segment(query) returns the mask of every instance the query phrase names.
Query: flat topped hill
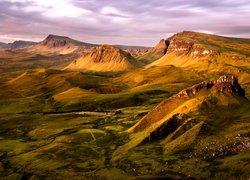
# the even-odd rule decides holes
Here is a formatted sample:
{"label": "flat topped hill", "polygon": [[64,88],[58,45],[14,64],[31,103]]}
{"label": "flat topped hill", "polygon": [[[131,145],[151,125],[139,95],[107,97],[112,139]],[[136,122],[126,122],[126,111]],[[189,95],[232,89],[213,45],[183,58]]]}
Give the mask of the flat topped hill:
{"label": "flat topped hill", "polygon": [[99,71],[124,71],[126,70],[135,68],[140,66],[142,64],[136,60],[128,53],[120,49],[110,45],[102,45],[97,47],[96,47],[94,51],[90,53],[86,56],[84,56],[78,59],[73,62],[68,66],[64,69],[75,70],[80,70]]}
{"label": "flat topped hill", "polygon": [[88,51],[88,49],[90,49],[96,46],[96,45],[75,40],[65,36],[61,36],[55,35],[50,34],[42,41],[32,46],[27,47],[25,50],[28,52],[43,54],[53,53],[64,54],[76,53],[79,51]]}
{"label": "flat topped hill", "polygon": [[76,46],[94,46],[96,45],[91,44],[78,41],[65,36],[52,35],[48,35],[40,44],[41,44],[48,47],[52,48],[68,46],[68,47],[73,45]]}

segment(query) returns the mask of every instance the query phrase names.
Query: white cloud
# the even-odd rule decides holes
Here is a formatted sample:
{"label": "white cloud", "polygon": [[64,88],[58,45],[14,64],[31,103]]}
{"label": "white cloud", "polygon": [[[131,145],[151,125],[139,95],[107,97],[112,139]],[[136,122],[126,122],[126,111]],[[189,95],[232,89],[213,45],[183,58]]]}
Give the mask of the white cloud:
{"label": "white cloud", "polygon": [[101,11],[102,14],[122,14],[115,8],[110,6],[106,6],[102,8]]}
{"label": "white cloud", "polygon": [[[69,0],[28,0],[29,3],[27,3],[27,6],[26,6],[22,9],[26,12],[39,12],[44,16],[48,17],[49,18],[68,17],[77,17],[91,13],[91,11],[81,8],[77,7]],[[18,2],[23,3],[27,2],[26,0],[11,0],[11,2]]]}
{"label": "white cloud", "polygon": [[120,11],[114,7],[110,6],[104,6],[100,11],[101,14],[109,16],[110,19],[114,22],[120,23],[124,22],[128,22],[130,18],[129,17],[128,15]]}

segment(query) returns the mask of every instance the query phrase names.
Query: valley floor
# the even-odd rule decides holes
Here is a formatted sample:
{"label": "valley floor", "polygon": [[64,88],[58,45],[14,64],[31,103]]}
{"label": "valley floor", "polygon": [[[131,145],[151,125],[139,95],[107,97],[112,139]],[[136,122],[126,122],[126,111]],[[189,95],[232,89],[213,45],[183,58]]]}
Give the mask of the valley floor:
{"label": "valley floor", "polygon": [[[204,179],[212,178],[215,179],[225,179],[229,178],[238,179],[247,179],[249,170],[249,153],[244,152],[224,157],[214,158],[206,158],[207,153],[200,156],[196,156],[192,153],[187,152],[183,154],[171,155],[167,156],[163,154],[162,145],[157,141],[143,144],[130,151],[123,157],[117,161],[112,162],[112,155],[116,148],[126,143],[129,139],[128,134],[124,131],[134,124],[147,112],[153,108],[153,106],[137,106],[135,107],[122,108],[107,113],[99,112],[90,113],[40,114],[1,114],[0,118],[1,128],[0,150],[1,154],[0,172],[2,179],[105,179],[129,179],[133,177],[138,177],[135,179],[155,179],[159,178],[185,179],[189,178]],[[238,137],[240,143],[249,143],[248,137]],[[216,142],[217,137],[211,136],[212,141],[208,139],[207,146]],[[244,125],[250,126],[243,123],[241,127],[245,129],[249,132]]]}

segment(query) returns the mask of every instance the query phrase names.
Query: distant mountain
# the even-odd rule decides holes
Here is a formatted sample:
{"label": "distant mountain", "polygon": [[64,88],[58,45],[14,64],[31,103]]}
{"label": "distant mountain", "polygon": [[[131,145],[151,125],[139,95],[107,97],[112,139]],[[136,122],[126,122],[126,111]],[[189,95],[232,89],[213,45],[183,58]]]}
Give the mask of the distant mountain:
{"label": "distant mountain", "polygon": [[147,52],[151,47],[140,46],[136,46],[120,45],[114,45],[114,46],[119,48],[129,53],[134,57],[136,57],[136,58],[141,56]]}
{"label": "distant mountain", "polygon": [[14,43],[4,43],[0,42],[0,48],[9,48],[13,49],[17,48],[21,48],[37,44],[36,42],[29,41],[25,41],[20,40],[16,41],[12,42]]}
{"label": "distant mountain", "polygon": [[136,60],[128,53],[116,47],[109,45],[100,45],[102,46],[97,46],[94,51],[91,52],[91,53],[76,60],[66,67],[66,69],[75,70],[81,70],[100,71],[122,71],[135,68],[136,67],[138,67],[142,64]]}
{"label": "distant mountain", "polygon": [[64,36],[53,35],[51,34],[52,35],[48,35],[43,41],[39,43],[39,45],[43,45],[50,48],[56,48],[65,47],[70,48],[72,46],[84,46],[93,47],[98,45],[83,42],[72,39],[68,37]]}
{"label": "distant mountain", "polygon": [[30,52],[37,53],[47,54],[48,53],[66,54],[75,53],[88,53],[90,50],[92,48],[98,45],[82,42],[72,39],[68,37],[55,35],[48,35],[44,40],[32,46],[27,49],[26,50]]}
{"label": "distant mountain", "polygon": [[3,48],[9,47],[8,46],[8,44],[6,43],[0,42],[0,49]]}
{"label": "distant mountain", "polygon": [[9,44],[10,46],[10,48],[21,48],[33,45],[38,44],[35,42],[29,41],[25,41],[17,40],[19,41],[14,41],[14,42]]}

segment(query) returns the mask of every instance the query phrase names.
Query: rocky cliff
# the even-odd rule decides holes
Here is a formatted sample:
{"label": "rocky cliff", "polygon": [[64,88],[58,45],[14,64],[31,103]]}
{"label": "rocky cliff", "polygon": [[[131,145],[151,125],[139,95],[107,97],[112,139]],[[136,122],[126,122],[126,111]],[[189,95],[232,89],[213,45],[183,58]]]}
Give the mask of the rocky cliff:
{"label": "rocky cliff", "polygon": [[169,38],[169,47],[167,51],[169,53],[173,52],[177,55],[189,55],[194,58],[199,58],[203,57],[208,56],[219,54],[219,53],[215,48],[209,47],[204,44],[205,43],[204,39],[201,38],[203,34],[194,32],[184,31],[185,32],[178,33]]}
{"label": "rocky cliff", "polygon": [[240,96],[245,97],[245,92],[242,88],[238,82],[238,80],[235,76],[231,75],[224,75],[213,81],[205,81],[199,84],[183,90],[176,95],[175,97],[187,97],[192,96],[196,94],[200,91],[204,89],[208,89],[215,88],[217,92],[229,94],[234,94]]}
{"label": "rocky cliff", "polygon": [[150,49],[144,54],[143,55],[138,57],[138,59],[142,61],[142,62],[149,63],[150,63],[160,58],[166,54],[169,44],[169,40],[161,39],[159,43],[154,47]]}

